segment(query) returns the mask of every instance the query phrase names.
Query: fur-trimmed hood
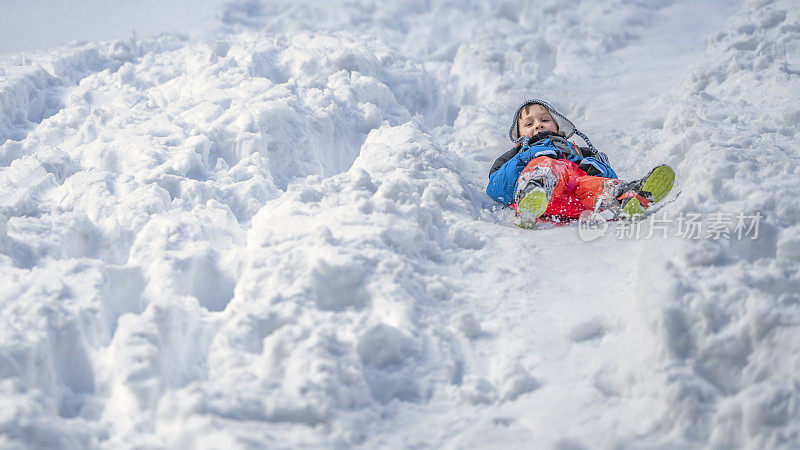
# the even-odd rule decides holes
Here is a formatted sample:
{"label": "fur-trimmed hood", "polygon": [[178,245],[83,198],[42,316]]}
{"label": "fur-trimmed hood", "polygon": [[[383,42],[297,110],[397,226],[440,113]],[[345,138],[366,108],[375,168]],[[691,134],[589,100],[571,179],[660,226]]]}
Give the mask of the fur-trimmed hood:
{"label": "fur-trimmed hood", "polygon": [[530,105],[537,104],[546,108],[558,125],[559,132],[558,134],[566,138],[572,136],[575,131],[574,124],[545,101],[536,99],[532,99],[524,102],[514,113],[513,120],[509,133],[509,137],[513,142],[517,142],[520,137],[517,128],[518,117],[523,108]]}

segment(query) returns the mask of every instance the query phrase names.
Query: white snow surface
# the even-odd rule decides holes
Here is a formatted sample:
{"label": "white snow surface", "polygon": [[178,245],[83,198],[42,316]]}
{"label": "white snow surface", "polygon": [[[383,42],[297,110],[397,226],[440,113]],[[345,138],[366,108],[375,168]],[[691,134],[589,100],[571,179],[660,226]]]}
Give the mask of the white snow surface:
{"label": "white snow surface", "polygon": [[[98,448],[797,448],[800,444],[800,10],[797,0],[613,0],[283,1],[202,2],[203,14],[175,0],[162,7],[204,19],[188,34],[185,19],[166,20],[158,8],[134,16],[150,33],[103,42],[64,42],[34,53],[22,43],[0,59],[0,448]],[[612,223],[603,238],[585,243],[573,226],[531,232],[512,227],[512,215],[484,195],[489,165],[510,146],[506,133],[514,111],[525,97],[551,101],[604,151],[621,177],[634,180],[664,161],[676,168],[678,183],[660,211],[663,217],[761,214],[757,238],[660,235],[621,240],[624,224]],[[98,13],[78,23],[105,27],[103,8],[83,8]],[[29,12],[19,20],[49,20]]]}

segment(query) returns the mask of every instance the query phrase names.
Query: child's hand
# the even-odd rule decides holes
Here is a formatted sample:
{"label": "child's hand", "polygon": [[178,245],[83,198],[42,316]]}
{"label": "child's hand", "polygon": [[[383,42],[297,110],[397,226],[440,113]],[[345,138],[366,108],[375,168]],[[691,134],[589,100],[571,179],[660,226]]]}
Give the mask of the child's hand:
{"label": "child's hand", "polygon": [[555,159],[560,159],[561,153],[558,149],[546,148],[539,150],[535,148],[528,149],[532,152],[531,160],[541,156],[546,156]]}
{"label": "child's hand", "polygon": [[568,160],[577,164],[580,164],[581,162],[584,158],[580,155],[573,153],[567,153],[569,154],[565,154],[565,158]]}
{"label": "child's hand", "polygon": [[608,170],[598,161],[594,158],[588,157],[582,160],[579,164],[579,168],[584,171],[588,175],[593,176],[597,176],[610,177]]}

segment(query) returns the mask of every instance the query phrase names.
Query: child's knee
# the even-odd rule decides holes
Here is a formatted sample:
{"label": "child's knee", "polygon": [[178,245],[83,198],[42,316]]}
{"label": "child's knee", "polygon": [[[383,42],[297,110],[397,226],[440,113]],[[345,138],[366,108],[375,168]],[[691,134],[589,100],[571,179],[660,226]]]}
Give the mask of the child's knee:
{"label": "child's knee", "polygon": [[533,158],[528,165],[542,166],[553,167],[560,161],[547,156],[538,156],[540,157]]}
{"label": "child's knee", "polygon": [[578,184],[575,193],[587,209],[594,208],[597,199],[603,195],[608,190],[613,190],[615,186],[619,184],[619,180],[593,176],[584,176],[578,179]]}

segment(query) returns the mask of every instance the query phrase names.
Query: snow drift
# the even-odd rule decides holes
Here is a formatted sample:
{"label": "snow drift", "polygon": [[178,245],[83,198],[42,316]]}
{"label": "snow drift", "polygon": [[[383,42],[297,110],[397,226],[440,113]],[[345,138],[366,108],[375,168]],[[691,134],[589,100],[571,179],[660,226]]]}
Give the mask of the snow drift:
{"label": "snow drift", "polygon": [[[792,447],[800,437],[799,333],[800,169],[797,139],[800,123],[800,18],[792,0],[746,2],[602,2],[354,2],[230,2],[219,12],[220,24],[199,41],[172,36],[90,43],[1,59],[0,76],[0,446],[14,448],[546,447]],[[621,224],[612,224],[603,239],[583,243],[574,227],[535,232],[513,229],[509,211],[497,208],[483,193],[488,167],[506,148],[510,115],[524,96],[549,98],[603,149],[624,178],[635,178],[662,161],[678,169],[679,186],[660,212],[668,216],[761,217],[757,238],[681,238],[619,239]]]}

